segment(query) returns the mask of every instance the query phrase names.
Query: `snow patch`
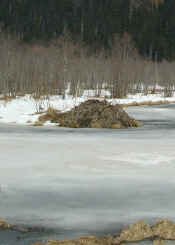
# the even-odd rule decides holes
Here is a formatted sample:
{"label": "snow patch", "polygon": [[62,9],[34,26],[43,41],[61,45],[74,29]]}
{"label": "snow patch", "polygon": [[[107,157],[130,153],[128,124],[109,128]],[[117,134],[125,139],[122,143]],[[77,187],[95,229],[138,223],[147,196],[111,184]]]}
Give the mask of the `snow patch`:
{"label": "snow patch", "polygon": [[[62,96],[56,96],[44,97],[40,99],[36,100],[31,95],[26,95],[22,97],[18,97],[9,101],[0,100],[0,122],[5,123],[29,124],[32,124],[37,121],[39,115],[45,111],[50,107],[52,107],[60,111],[67,111],[78,105],[83,102],[89,99],[94,99],[93,95],[94,95],[93,90],[85,91],[82,97],[74,98],[68,94],[63,100]],[[153,94],[143,95],[142,92],[134,95],[128,94],[127,98],[121,99],[106,99],[114,105],[117,104],[130,104],[135,103],[156,102],[175,102],[175,96],[166,98],[161,94]],[[109,96],[109,91],[102,91],[102,96]],[[53,125],[49,121],[44,125]],[[100,98],[103,99],[103,97]]]}

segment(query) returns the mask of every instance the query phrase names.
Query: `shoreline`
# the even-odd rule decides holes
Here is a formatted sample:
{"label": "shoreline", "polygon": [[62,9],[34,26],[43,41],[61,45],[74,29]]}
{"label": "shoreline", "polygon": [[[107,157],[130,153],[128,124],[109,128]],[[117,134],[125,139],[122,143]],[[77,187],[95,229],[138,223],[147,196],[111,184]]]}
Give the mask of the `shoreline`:
{"label": "shoreline", "polygon": [[[133,107],[150,106],[157,106],[162,105],[175,104],[175,96],[171,97],[165,97],[161,94],[152,94],[146,95],[140,94],[130,95],[125,98],[120,98],[122,99],[117,98],[113,99],[93,97],[79,97],[75,98],[70,95],[63,99],[61,96],[55,95],[47,97],[41,97],[37,99],[34,98],[30,95],[18,96],[10,100],[0,100],[0,123],[10,123],[22,125],[32,125],[38,121],[39,116],[43,115],[48,109],[50,109],[61,112],[66,112],[71,110],[82,103],[88,100],[97,100],[102,101],[106,100],[109,103],[114,106],[118,104],[125,108]],[[52,126],[52,124],[48,121],[45,125]]]}
{"label": "shoreline", "polygon": [[[148,241],[153,242],[153,245],[162,245],[166,244],[165,241],[175,241],[175,223],[169,220],[164,219],[157,222],[152,225],[143,221],[139,221],[136,223],[127,226],[122,231],[122,229],[114,235],[108,235],[99,237],[95,236],[90,236],[90,235],[68,240],[67,239],[63,240],[50,240],[43,242],[36,242],[30,245],[88,245],[116,245],[133,244],[138,244],[141,242]],[[24,234],[35,232],[45,232],[39,228],[29,228],[21,226],[9,224],[6,220],[0,219],[0,231],[14,231],[19,233]]]}
{"label": "shoreline", "polygon": [[126,108],[129,107],[148,106],[148,107],[151,106],[167,105],[171,104],[175,104],[175,101],[169,101],[167,100],[163,101],[159,100],[161,101],[154,101],[156,102],[152,101],[138,102],[133,102],[126,104],[121,104],[121,106],[125,108],[126,106]]}

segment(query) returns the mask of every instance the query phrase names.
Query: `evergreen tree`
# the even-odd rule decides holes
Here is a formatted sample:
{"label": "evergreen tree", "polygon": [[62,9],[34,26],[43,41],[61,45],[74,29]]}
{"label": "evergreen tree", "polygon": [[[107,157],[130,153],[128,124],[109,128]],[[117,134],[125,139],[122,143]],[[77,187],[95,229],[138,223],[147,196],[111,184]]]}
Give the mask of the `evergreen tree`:
{"label": "evergreen tree", "polygon": [[66,32],[70,33],[73,39],[78,39],[88,44],[93,47],[99,47],[112,48],[113,40],[116,35],[122,36],[126,32],[130,34],[134,41],[136,46],[141,54],[150,58],[160,60],[164,58],[169,59],[175,59],[175,17],[174,13],[175,7],[175,0],[86,0],[4,0],[0,0],[0,22],[3,29],[16,34],[23,40],[27,41],[36,40],[49,40],[58,37]]}

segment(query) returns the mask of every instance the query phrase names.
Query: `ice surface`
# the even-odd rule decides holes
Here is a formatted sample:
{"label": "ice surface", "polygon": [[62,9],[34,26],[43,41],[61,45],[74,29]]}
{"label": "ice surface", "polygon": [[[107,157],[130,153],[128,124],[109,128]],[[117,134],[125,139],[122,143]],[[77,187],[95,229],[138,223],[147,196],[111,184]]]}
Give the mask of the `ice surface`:
{"label": "ice surface", "polygon": [[128,109],[129,114],[144,120],[144,127],[136,129],[119,130],[63,129],[50,127],[40,128],[0,124],[0,199],[0,215],[13,223],[22,223],[32,225],[42,225],[46,227],[56,227],[60,232],[56,237],[61,238],[69,238],[89,234],[99,234],[116,233],[118,228],[137,220],[144,219],[150,222],[159,218],[168,218],[175,220],[174,210],[175,202],[174,194],[175,190],[175,153],[174,149],[175,143],[175,105],[170,105],[155,107],[140,107]]}

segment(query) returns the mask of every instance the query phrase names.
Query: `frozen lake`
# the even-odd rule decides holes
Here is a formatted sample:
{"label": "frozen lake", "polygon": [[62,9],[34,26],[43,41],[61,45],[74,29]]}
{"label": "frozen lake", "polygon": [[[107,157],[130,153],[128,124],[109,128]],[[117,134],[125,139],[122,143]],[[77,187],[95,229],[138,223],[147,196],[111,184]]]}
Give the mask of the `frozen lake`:
{"label": "frozen lake", "polygon": [[175,221],[175,214],[174,210],[175,204],[175,114],[175,105],[164,105],[153,107],[134,107],[128,109],[129,114],[140,120],[144,121],[144,127],[136,129],[116,130],[78,129],[43,128],[9,125],[0,124],[0,217],[7,219],[11,223],[45,227],[47,231],[26,235],[18,240],[16,232],[0,232],[1,245],[30,245],[33,241],[52,238],[60,239],[77,237],[90,234],[114,234],[124,225],[142,218],[151,222],[160,218],[169,218]]}

